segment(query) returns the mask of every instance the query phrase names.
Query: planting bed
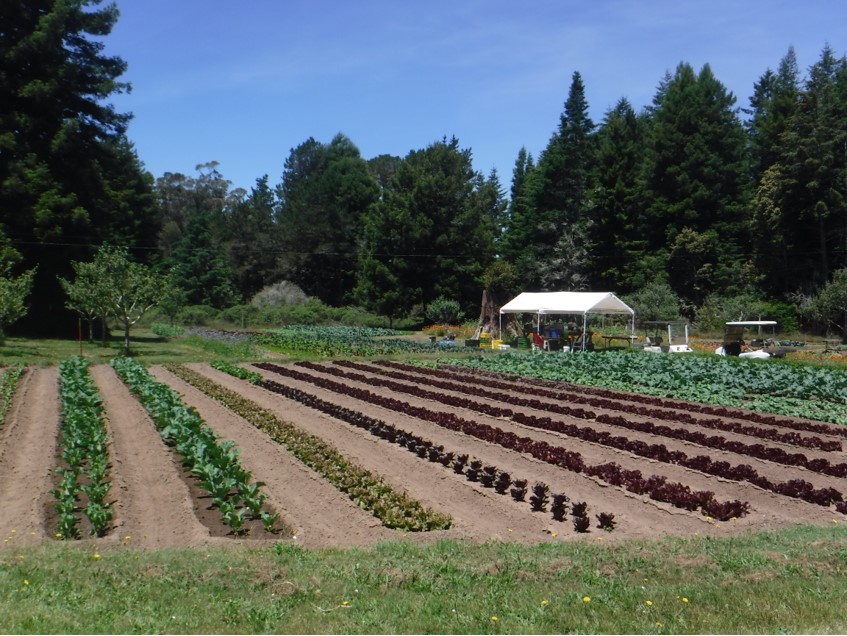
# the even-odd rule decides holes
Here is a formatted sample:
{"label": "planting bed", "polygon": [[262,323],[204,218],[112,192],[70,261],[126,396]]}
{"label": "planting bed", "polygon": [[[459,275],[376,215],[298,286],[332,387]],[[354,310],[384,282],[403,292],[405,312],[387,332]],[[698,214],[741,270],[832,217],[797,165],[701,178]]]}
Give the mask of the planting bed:
{"label": "planting bed", "polygon": [[[164,441],[144,407],[108,365],[90,367],[90,375],[102,399],[109,454],[111,488],[106,498],[113,515],[110,529],[99,539],[83,533],[82,541],[146,547],[215,545],[249,541],[294,541],[310,546],[366,545],[394,538],[428,542],[442,537],[525,542],[572,540],[608,541],[662,535],[722,534],[808,523],[846,522],[847,466],[842,428],[787,417],[769,418],[727,408],[702,413],[682,403],[595,389],[585,390],[448,367],[435,370],[394,363],[321,363],[247,366],[255,383],[205,364],[188,365],[187,370],[152,367],[153,378],[175,390],[223,443],[234,441],[240,464],[262,488],[267,508],[280,514],[277,535],[253,529],[234,538],[173,448]],[[22,376],[0,432],[0,537],[7,546],[55,541],[54,474],[60,436],[60,408],[57,369],[31,369]],[[356,471],[356,487],[315,463],[304,464],[288,441],[245,413],[244,408],[277,420],[281,430],[313,441],[344,471]],[[423,527],[450,528],[418,532],[391,525],[367,495],[368,489],[396,493]],[[245,401],[238,415],[225,396],[236,395]]]}

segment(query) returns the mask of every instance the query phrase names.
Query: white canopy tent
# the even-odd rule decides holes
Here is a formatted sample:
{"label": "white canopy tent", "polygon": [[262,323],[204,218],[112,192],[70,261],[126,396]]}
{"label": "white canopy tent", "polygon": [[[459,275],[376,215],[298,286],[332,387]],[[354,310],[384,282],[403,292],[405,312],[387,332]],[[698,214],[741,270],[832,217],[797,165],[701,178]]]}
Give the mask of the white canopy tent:
{"label": "white canopy tent", "polygon": [[631,328],[633,335],[635,330],[634,315],[634,310],[611,292],[523,292],[500,308],[500,328],[502,332],[502,315],[508,313],[537,313],[537,324],[540,331],[541,315],[583,315],[583,334],[587,331],[587,314],[628,314],[631,318]]}

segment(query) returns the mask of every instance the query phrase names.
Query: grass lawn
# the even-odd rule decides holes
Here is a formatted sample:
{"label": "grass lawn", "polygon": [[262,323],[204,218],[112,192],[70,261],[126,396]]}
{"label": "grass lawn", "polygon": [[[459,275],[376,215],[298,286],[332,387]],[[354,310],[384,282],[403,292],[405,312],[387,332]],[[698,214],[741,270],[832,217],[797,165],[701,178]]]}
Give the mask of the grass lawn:
{"label": "grass lawn", "polygon": [[[248,343],[231,343],[190,336],[171,339],[155,335],[147,329],[139,328],[132,331],[130,342],[130,355],[146,364],[173,362],[178,363],[205,361],[212,359],[258,359],[262,357],[261,352]],[[0,348],[0,366],[20,363],[46,366],[55,364],[80,353],[93,364],[107,363],[116,356],[123,354],[124,348],[123,334],[113,330],[105,348],[101,346],[99,338],[93,344],[85,340],[81,343],[72,339],[40,339],[8,337]]]}
{"label": "grass lawn", "polygon": [[847,627],[843,601],[847,596],[847,527],[834,524],[829,528],[802,528],[723,539],[695,538],[614,544],[572,542],[525,547],[503,543],[476,545],[444,540],[425,547],[405,541],[386,543],[367,550],[306,550],[287,542],[274,547],[141,551],[56,544],[37,549],[15,548],[13,536],[0,551],[0,633],[527,633],[846,633]]}

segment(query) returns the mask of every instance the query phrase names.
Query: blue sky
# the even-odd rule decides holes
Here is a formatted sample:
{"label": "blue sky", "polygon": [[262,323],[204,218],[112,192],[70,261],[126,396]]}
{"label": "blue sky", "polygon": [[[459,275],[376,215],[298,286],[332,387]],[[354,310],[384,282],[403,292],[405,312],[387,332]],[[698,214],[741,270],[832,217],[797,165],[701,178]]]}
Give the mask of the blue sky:
{"label": "blue sky", "polygon": [[775,69],[791,45],[805,74],[827,42],[839,57],[847,52],[847,3],[843,0],[592,0],[432,0],[425,2],[394,0],[117,0],[122,16],[106,43],[106,52],[126,59],[133,92],[111,100],[120,110],[135,113],[128,133],[147,169],[157,177],[168,171],[194,175],[197,164],[218,160],[220,172],[237,187],[249,188],[266,173],[272,186],[278,184],[291,149],[311,137],[327,143],[340,131],[350,138],[366,159],[385,153],[401,156],[455,134],[462,148],[471,148],[475,169],[487,175],[495,167],[507,191],[518,152],[523,146],[537,158],[556,129],[574,71],[582,73],[591,116],[596,123],[623,96],[638,110],[649,104],[663,75],[685,61],[698,70],[706,63],[737,99],[737,106],[747,107],[754,84],[768,68]]}

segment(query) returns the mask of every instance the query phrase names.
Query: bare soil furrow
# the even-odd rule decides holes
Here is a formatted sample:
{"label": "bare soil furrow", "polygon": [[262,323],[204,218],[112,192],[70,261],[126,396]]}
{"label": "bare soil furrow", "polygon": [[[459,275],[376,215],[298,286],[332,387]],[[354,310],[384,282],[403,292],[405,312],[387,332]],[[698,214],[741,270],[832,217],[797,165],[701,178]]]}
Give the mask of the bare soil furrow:
{"label": "bare soil furrow", "polygon": [[[549,442],[580,453],[588,464],[600,464],[613,461],[628,469],[639,469],[646,475],[658,474],[687,485],[693,489],[714,491],[719,500],[738,499],[751,502],[751,514],[735,523],[736,527],[771,527],[799,522],[826,523],[839,514],[829,509],[765,491],[749,484],[725,480],[676,465],[663,463],[607,447],[558,434],[524,427],[504,419],[493,418],[467,409],[444,406],[434,401],[396,393],[391,396],[413,405],[455,414],[465,418],[498,427],[505,431],[512,431],[530,438]],[[771,465],[771,478],[781,480],[816,475],[805,470]],[[376,392],[388,390],[344,379],[343,383]],[[736,463],[751,463],[749,459],[727,453],[720,456]],[[665,443],[670,449],[672,440],[657,437],[654,442]],[[298,368],[302,372],[322,376],[321,372]],[[262,371],[271,379],[280,380],[281,376]],[[703,449],[703,454],[713,454],[712,449]],[[574,420],[584,426],[585,420]]]}
{"label": "bare soil furrow", "polygon": [[172,451],[165,445],[146,412],[108,365],[95,365],[90,368],[90,372],[103,400],[110,440],[112,488],[109,497],[113,502],[115,529],[109,538],[137,547],[185,547],[223,544],[227,539],[212,536],[208,527],[204,526],[195,514],[192,494],[172,456]]}
{"label": "bare soil furrow", "polygon": [[56,461],[57,440],[59,428],[58,371],[56,367],[44,368],[32,367],[20,380],[2,432],[2,455],[0,459],[0,536],[3,542],[0,546],[16,546],[42,543],[53,535],[47,524],[46,512],[51,506],[52,496],[50,492]]}
{"label": "bare soil furrow", "polygon": [[150,372],[160,381],[166,383],[183,395],[186,403],[194,407],[212,430],[224,439],[236,442],[242,466],[253,474],[254,479],[265,483],[263,490],[268,496],[271,507],[280,512],[283,520],[296,531],[297,542],[309,546],[335,545],[340,546],[367,545],[376,541],[399,537],[399,533],[383,527],[376,518],[360,508],[313,471],[297,460],[280,445],[242,418],[161,367],[153,367]]}

